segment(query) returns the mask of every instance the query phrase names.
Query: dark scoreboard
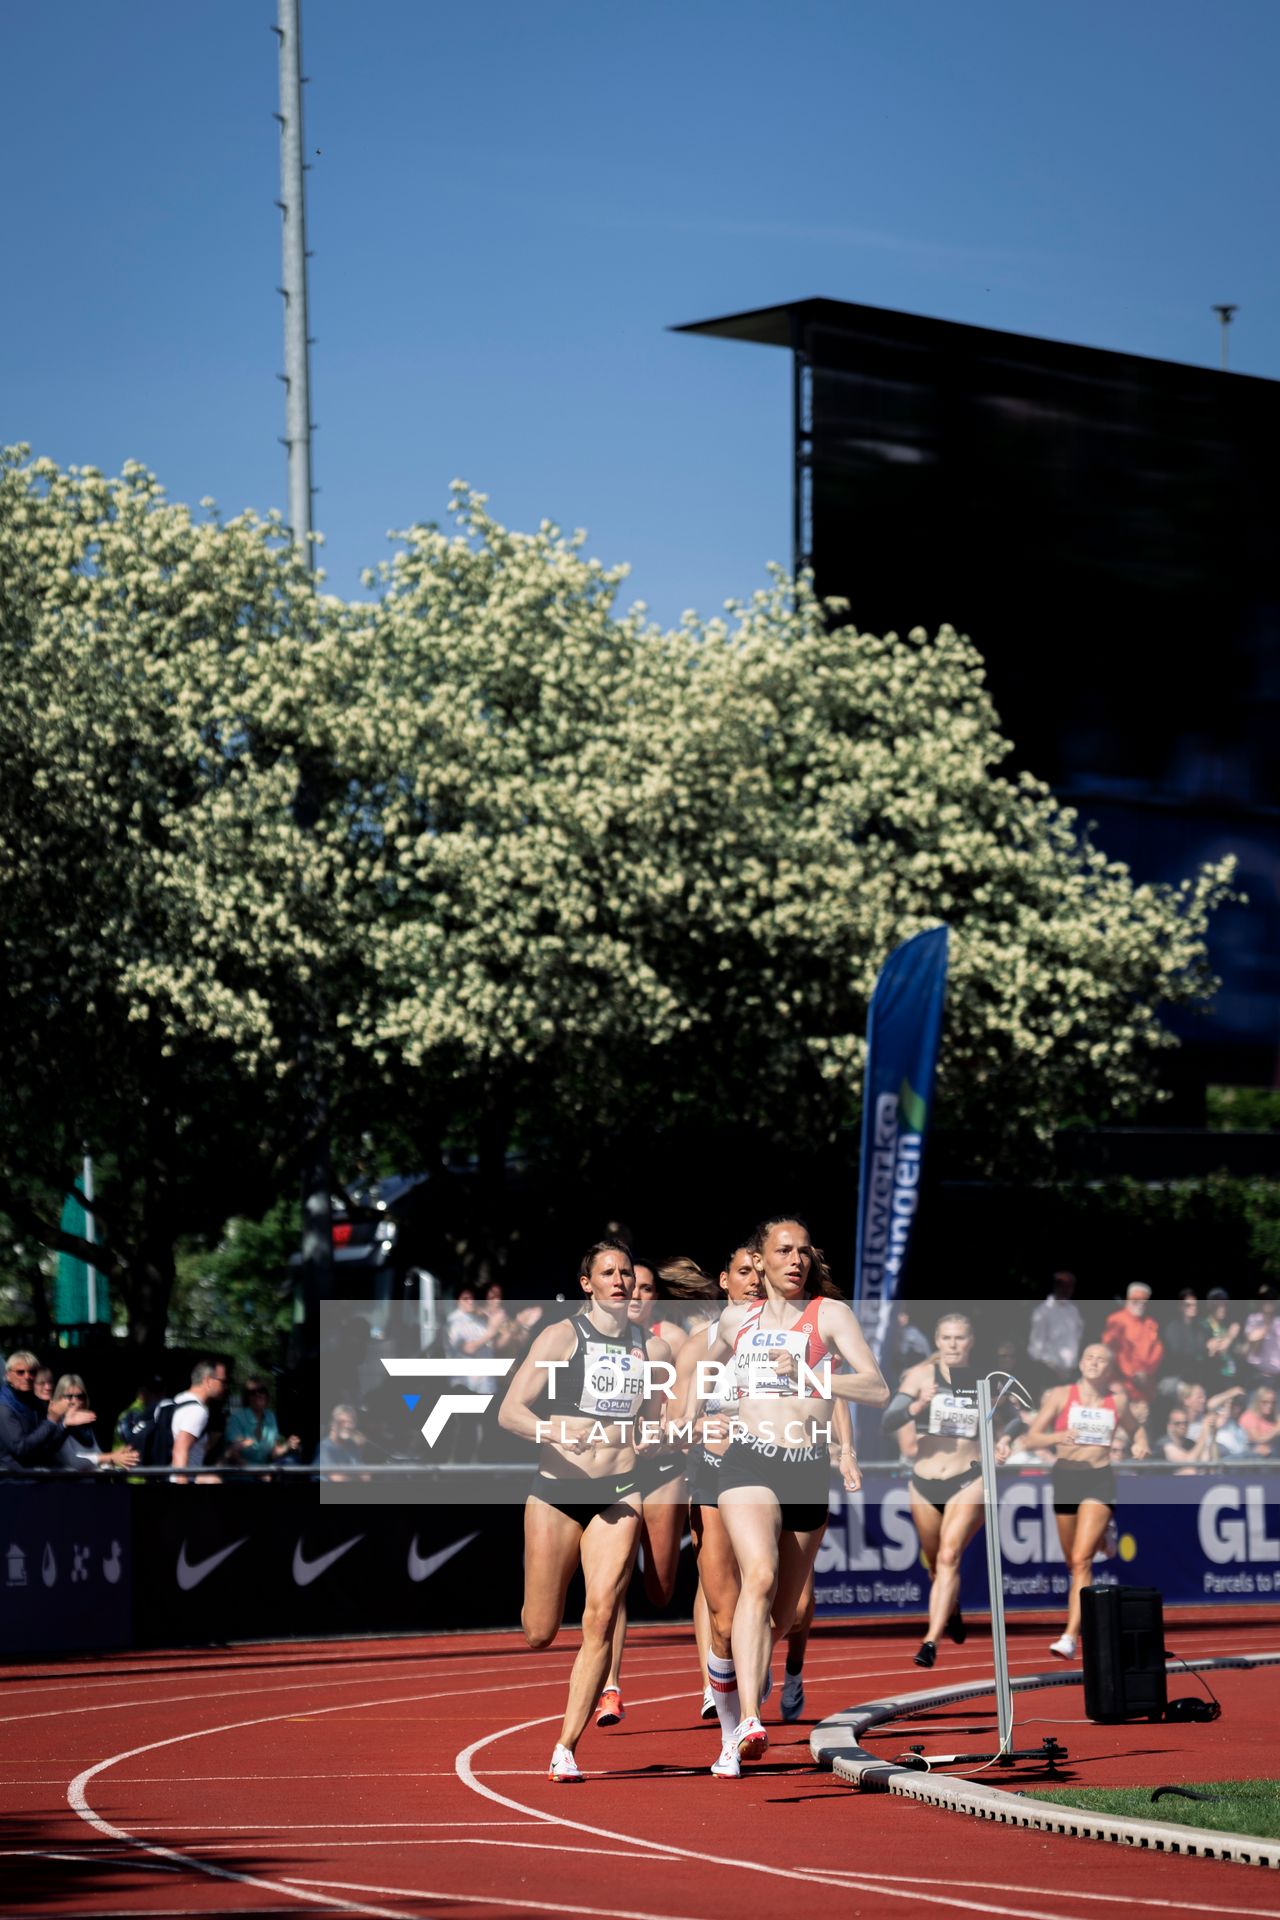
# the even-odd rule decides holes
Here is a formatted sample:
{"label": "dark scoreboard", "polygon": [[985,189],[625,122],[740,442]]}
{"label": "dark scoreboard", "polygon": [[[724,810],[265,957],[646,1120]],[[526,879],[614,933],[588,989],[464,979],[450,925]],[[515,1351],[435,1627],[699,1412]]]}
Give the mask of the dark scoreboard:
{"label": "dark scoreboard", "polygon": [[795,564],[813,568],[818,593],[848,599],[850,620],[873,632],[952,623],[978,644],[1013,756],[1098,824],[1097,841],[1144,879],[1179,879],[1201,860],[1235,850],[1251,904],[1219,915],[1212,952],[1224,984],[1212,1015],[1178,1020],[1200,1081],[1275,1082],[1280,1056],[1280,383],[825,300],[811,300],[697,324],[681,330],[790,348],[793,355]]}

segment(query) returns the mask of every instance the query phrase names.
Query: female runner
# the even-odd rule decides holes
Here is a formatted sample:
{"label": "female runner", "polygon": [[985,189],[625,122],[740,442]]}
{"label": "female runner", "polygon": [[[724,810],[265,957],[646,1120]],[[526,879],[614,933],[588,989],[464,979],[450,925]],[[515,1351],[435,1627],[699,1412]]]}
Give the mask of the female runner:
{"label": "female runner", "polygon": [[[642,1501],[640,1558],[646,1595],[655,1606],[666,1608],[674,1593],[687,1505],[685,1453],[660,1446],[641,1455],[637,1462]],[[688,1340],[684,1326],[661,1312],[686,1298],[706,1301],[712,1292],[711,1281],[691,1259],[681,1257],[667,1261],[656,1270],[643,1263],[635,1262],[635,1287],[628,1306],[628,1320],[645,1334],[647,1357],[652,1361],[676,1356]],[[621,1692],[621,1671],[627,1624],[625,1596],[615,1619],[609,1672],[596,1715],[596,1726],[609,1727],[626,1718]]]}
{"label": "female runner", "polygon": [[[659,1396],[646,1397],[643,1369],[647,1342],[626,1316],[635,1278],[629,1249],[620,1243],[605,1241],[591,1246],[579,1264],[579,1283],[587,1303],[572,1317],[542,1330],[509,1383],[499,1414],[502,1428],[539,1444],[539,1463],[525,1509],[525,1592],[521,1620],[527,1643],[538,1650],[551,1646],[560,1628],[569,1581],[580,1560],[586,1588],[581,1645],[571,1672],[566,1712],[549,1767],[549,1779],[567,1783],[582,1780],[574,1752],[607,1675],[614,1619],[629,1580],[639,1540],[641,1497],[636,1454],[644,1448],[640,1424],[657,1421]],[[670,1362],[665,1343],[653,1342],[648,1358]]]}
{"label": "female runner", "polygon": [[[984,1488],[980,1458],[976,1381],[970,1367],[974,1337],[971,1323],[963,1313],[948,1313],[936,1323],[934,1355],[905,1371],[898,1391],[881,1418],[886,1435],[913,1421],[917,1441],[910,1484],[912,1515],[932,1581],[926,1636],[914,1658],[915,1665],[932,1669],[943,1632],[959,1645],[966,1633],[958,1602],[962,1552],[984,1522]],[[1008,1456],[1007,1439],[997,1444],[997,1459]]]}
{"label": "female runner", "polygon": [[[737,1777],[741,1761],[761,1758],[769,1741],[758,1712],[775,1629],[788,1632],[827,1523],[832,1399],[836,1397],[882,1407],[890,1396],[851,1309],[840,1299],[802,1221],[781,1215],[758,1226],[749,1244],[761,1287],[760,1300],[725,1308],[707,1358],[733,1361],[738,1392],[731,1438],[721,1464],[718,1512],[739,1567],[741,1587],[732,1622],[731,1663],[711,1655],[709,1666],[723,1738],[721,1755],[711,1770],[720,1777]],[[852,1371],[837,1374],[829,1361],[837,1354]],[[848,1485],[860,1484],[852,1462]]]}
{"label": "female runner", "polygon": [[[729,1442],[729,1424],[738,1396],[733,1374],[726,1365],[710,1394],[698,1401],[696,1363],[706,1359],[717,1330],[714,1322],[702,1340],[690,1339],[678,1364],[680,1418],[695,1428],[689,1456],[690,1525],[699,1579],[692,1611],[704,1686],[701,1718],[717,1718],[716,1693],[712,1685],[709,1661],[714,1654],[719,1671],[731,1660],[732,1621],[740,1590],[738,1565],[718,1510],[720,1468]],[[796,1619],[787,1636],[786,1674],[780,1703],[784,1721],[796,1720],[804,1708],[803,1663],[814,1612],[812,1569],[798,1602]],[[733,1306],[760,1299],[761,1283],[749,1248],[736,1248],[719,1275],[719,1287]],[[852,1428],[846,1403],[837,1401],[832,1419],[836,1435],[830,1454],[849,1491],[855,1491]],[[761,1705],[771,1690],[771,1674],[762,1690]]]}
{"label": "female runner", "polygon": [[1058,1451],[1053,1471],[1055,1516],[1059,1537],[1071,1577],[1067,1623],[1064,1633],[1050,1645],[1053,1653],[1069,1660],[1075,1656],[1080,1626],[1082,1589],[1091,1584],[1093,1557],[1106,1532],[1117,1496],[1110,1449],[1118,1427],[1129,1434],[1133,1459],[1144,1460],[1150,1451],[1144,1420],[1139,1420],[1124,1388],[1109,1382],[1114,1362],[1109,1348],[1099,1343],[1085,1348],[1080,1357],[1078,1382],[1048,1390],[1024,1443],[1027,1448]]}

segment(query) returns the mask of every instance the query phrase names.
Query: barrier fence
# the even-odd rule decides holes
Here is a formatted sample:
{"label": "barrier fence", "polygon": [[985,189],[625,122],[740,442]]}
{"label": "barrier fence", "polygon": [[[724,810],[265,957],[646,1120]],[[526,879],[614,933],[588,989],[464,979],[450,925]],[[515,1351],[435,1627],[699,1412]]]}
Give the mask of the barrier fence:
{"label": "barrier fence", "polygon": [[[223,1469],[219,1485],[174,1485],[168,1473],[5,1475],[0,1495],[0,1651],[20,1655],[284,1637],[513,1627],[519,1619],[523,1546],[521,1503],[530,1478],[528,1465],[359,1468],[401,1488],[397,1505],[369,1501],[370,1481],[331,1482],[322,1505],[316,1468]],[[1280,1605],[1280,1462],[1264,1461],[1188,1474],[1155,1464],[1118,1470],[1117,1553],[1095,1565],[1095,1581],[1155,1586],[1169,1604]],[[831,1494],[831,1520],[816,1563],[816,1599],[821,1615],[910,1616],[923,1612],[927,1589],[901,1466],[867,1466],[860,1495]],[[1062,1606],[1067,1588],[1047,1475],[1010,1470],[1001,1476],[999,1515],[1006,1608],[1011,1613]],[[985,1558],[976,1542],[964,1562],[962,1602],[976,1613],[989,1604]],[[692,1553],[685,1547],[671,1615],[688,1619],[696,1580]],[[440,1475],[460,1490],[485,1475],[485,1500],[439,1499]],[[637,1579],[629,1599],[634,1618],[654,1618]],[[580,1587],[569,1592],[567,1618],[580,1606]]]}

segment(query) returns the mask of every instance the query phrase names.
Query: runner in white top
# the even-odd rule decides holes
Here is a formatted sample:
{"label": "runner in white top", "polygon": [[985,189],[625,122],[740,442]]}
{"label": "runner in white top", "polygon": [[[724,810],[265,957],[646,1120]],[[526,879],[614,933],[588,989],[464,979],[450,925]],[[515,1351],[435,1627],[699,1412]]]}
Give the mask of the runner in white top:
{"label": "runner in white top", "polygon": [[[730,1444],[724,1457],[718,1506],[740,1569],[741,1590],[732,1622],[732,1666],[716,1685],[716,1667],[710,1665],[724,1741],[714,1773],[735,1778],[741,1761],[761,1758],[769,1742],[758,1712],[775,1632],[788,1633],[826,1526],[832,1405],[836,1397],[882,1407],[889,1392],[854,1314],[839,1296],[803,1222],[781,1215],[757,1227],[749,1245],[763,1291],[760,1302],[726,1308],[709,1357],[734,1360],[740,1385]],[[856,1463],[850,1458],[845,1484],[854,1491],[860,1483]],[[742,1718],[726,1732],[726,1720],[740,1706]],[[845,1361],[849,1371],[836,1373],[831,1357]]]}

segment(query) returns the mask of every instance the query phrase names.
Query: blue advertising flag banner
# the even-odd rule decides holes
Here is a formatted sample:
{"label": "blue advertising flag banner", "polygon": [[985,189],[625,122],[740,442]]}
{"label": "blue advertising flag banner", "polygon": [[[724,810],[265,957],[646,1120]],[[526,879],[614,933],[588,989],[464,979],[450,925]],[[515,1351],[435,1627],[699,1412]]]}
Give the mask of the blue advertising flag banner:
{"label": "blue advertising flag banner", "polygon": [[892,952],[881,971],[869,1006],[862,1125],[854,1298],[863,1305],[860,1317],[873,1348],[879,1353],[906,1256],[917,1205],[924,1141],[930,1113],[945,993],[949,929],[942,925],[914,936]]}

